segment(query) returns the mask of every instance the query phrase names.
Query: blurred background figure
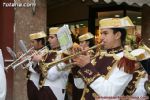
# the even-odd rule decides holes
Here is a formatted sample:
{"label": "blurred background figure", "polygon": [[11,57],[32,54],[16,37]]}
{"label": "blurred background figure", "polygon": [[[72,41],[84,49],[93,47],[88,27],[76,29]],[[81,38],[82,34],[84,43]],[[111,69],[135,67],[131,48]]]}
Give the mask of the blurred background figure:
{"label": "blurred background figure", "polygon": [[6,84],[6,78],[4,70],[4,64],[1,48],[0,50],[0,75],[1,73],[0,78],[1,83],[0,88],[0,100],[5,100],[6,94],[6,87],[7,89]]}
{"label": "blurred background figure", "polygon": [[72,33],[71,35],[73,43],[74,42],[79,43],[79,41],[78,37],[80,36],[80,32],[79,25],[74,25],[76,26],[72,25],[70,28]]}

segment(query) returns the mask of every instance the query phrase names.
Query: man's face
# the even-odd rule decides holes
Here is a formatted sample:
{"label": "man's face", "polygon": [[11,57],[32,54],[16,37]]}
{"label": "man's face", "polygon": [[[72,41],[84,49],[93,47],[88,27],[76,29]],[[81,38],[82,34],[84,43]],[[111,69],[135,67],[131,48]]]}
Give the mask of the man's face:
{"label": "man's face", "polygon": [[84,48],[89,47],[88,44],[89,43],[85,41],[81,41],[80,44],[81,47]]}
{"label": "man's face", "polygon": [[80,31],[80,29],[79,28],[75,28],[75,34],[78,35],[79,35]]}
{"label": "man's face", "polygon": [[31,46],[34,47],[35,51],[36,50],[40,49],[40,42],[39,42],[36,40],[31,40]]}
{"label": "man's face", "polygon": [[102,42],[101,43],[104,48],[105,49],[109,49],[114,48],[114,45],[116,41],[116,34],[114,34],[112,29],[102,29],[101,32],[101,38]]}
{"label": "man's face", "polygon": [[56,35],[52,34],[54,35],[49,35],[49,36],[48,40],[52,49],[55,49],[59,47],[59,43],[57,38]]}

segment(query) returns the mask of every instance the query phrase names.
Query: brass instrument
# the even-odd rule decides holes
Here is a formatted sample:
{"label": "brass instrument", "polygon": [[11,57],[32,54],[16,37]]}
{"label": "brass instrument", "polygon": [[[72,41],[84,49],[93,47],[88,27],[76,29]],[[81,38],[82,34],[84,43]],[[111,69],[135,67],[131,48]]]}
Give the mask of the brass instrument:
{"label": "brass instrument", "polygon": [[[13,69],[23,64],[28,61],[30,61],[32,57],[36,54],[40,54],[44,55],[48,53],[49,51],[47,47],[48,46],[44,46],[43,48],[29,55],[28,53],[34,48],[29,49],[27,53],[25,53],[22,55],[16,60],[12,63],[6,67],[5,66],[5,70],[8,70],[11,66]],[[22,60],[21,59],[23,58],[26,58]],[[20,60],[21,60],[21,61],[20,61]]]}
{"label": "brass instrument", "polygon": [[[58,71],[65,71],[69,70],[74,67],[74,65],[73,67],[74,63],[70,63],[68,64],[62,69],[58,68]],[[91,59],[91,61],[97,57],[98,56],[100,55],[97,55],[95,56],[89,59]]]}
{"label": "brass instrument", "polygon": [[[59,64],[58,63],[66,61],[70,59],[83,53],[84,52],[95,49],[96,48],[100,47],[101,44],[98,44],[84,51],[79,52],[75,54],[71,55],[61,59],[61,60],[56,61],[49,63],[40,62],[41,70],[43,75],[46,76],[47,74],[47,70],[55,65]],[[72,64],[72,63],[65,66],[70,67]],[[62,71],[64,69],[59,69],[59,71]]]}
{"label": "brass instrument", "polygon": [[5,66],[5,70],[7,70],[11,67],[12,67],[19,61],[24,57],[27,55],[28,55],[28,54],[32,49],[33,51],[33,47],[31,48],[27,51],[27,52],[23,54],[17,59],[9,65],[6,67]]}

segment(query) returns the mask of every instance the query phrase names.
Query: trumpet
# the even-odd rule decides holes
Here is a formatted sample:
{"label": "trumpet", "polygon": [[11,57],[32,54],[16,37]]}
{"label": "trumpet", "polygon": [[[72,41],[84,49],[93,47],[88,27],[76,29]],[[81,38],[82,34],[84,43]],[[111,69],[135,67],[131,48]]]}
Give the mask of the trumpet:
{"label": "trumpet", "polygon": [[9,65],[6,67],[5,66],[5,70],[7,70],[11,67],[15,65],[17,62],[21,60],[21,58],[25,57],[31,50],[33,50],[34,47],[33,47],[31,48],[27,51],[27,52],[23,54],[17,59]]}
{"label": "trumpet", "polygon": [[[45,63],[41,63],[41,70],[43,75],[45,76],[47,72],[48,69],[61,62],[67,61],[68,60],[83,53],[84,52],[86,52],[92,50],[101,46],[101,44],[98,44],[88,49],[77,53],[66,57],[61,59],[62,60],[55,61],[50,63],[46,63],[45,65]],[[72,63],[65,66],[67,66],[68,67],[72,65]],[[60,71],[63,69],[59,69]]]}
{"label": "trumpet", "polygon": [[[7,70],[11,67],[14,69],[17,67],[25,63],[25,62],[30,61],[31,59],[35,54],[41,54],[41,55],[44,55],[47,54],[49,52],[49,50],[47,46],[44,46],[43,48],[33,53],[29,57],[28,54],[33,49],[31,48],[30,50],[29,49],[28,52],[20,56],[19,58],[12,63],[6,67],[5,67],[5,70]],[[23,56],[25,59],[23,59],[22,61],[20,61]],[[19,61],[20,61],[20,62]]]}
{"label": "trumpet", "polygon": [[[58,68],[58,71],[65,71],[69,70],[74,67],[74,65],[73,67],[74,63],[70,63],[68,64],[63,68],[62,69]],[[97,55],[91,58],[89,59],[92,60],[99,56],[100,55]]]}

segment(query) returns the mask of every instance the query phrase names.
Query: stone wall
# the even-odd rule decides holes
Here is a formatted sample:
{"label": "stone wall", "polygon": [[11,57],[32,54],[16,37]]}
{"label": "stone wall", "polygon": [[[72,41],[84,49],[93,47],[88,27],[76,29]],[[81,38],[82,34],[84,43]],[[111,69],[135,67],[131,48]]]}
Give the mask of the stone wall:
{"label": "stone wall", "polygon": [[[18,41],[21,39],[25,41],[29,47],[29,40],[28,36],[30,33],[34,33],[40,31],[46,31],[46,25],[47,7],[47,1],[45,0],[36,0],[36,7],[35,14],[33,14],[32,8],[22,7],[17,7],[15,10],[14,33],[14,47],[16,51],[19,51],[18,46]],[[26,84],[26,70],[22,70],[21,67],[14,72],[14,78],[13,95],[13,100],[29,100],[27,99]],[[23,2],[27,3],[33,1],[31,0],[20,0],[17,2]]]}

